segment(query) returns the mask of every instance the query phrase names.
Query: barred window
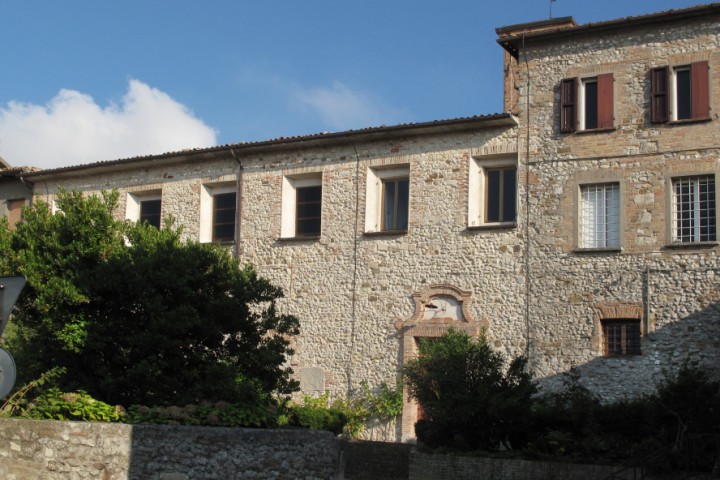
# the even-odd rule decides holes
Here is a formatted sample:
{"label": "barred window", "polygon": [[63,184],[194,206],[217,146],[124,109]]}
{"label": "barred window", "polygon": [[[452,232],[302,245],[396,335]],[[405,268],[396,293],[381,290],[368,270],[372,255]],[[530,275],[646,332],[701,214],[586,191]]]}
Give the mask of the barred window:
{"label": "barred window", "polygon": [[672,183],[674,197],[672,206],[673,224],[672,241],[680,243],[716,241],[716,200],[714,175],[702,176],[686,177],[674,179]]}
{"label": "barred window", "polygon": [[620,226],[619,183],[587,185],[581,186],[581,210],[580,214],[581,220],[580,228],[581,246],[585,248],[611,248],[620,246]]}
{"label": "barred window", "polygon": [[640,340],[641,336],[640,319],[611,319],[602,321],[604,354],[609,356],[630,355],[639,355],[641,352],[641,345]]}

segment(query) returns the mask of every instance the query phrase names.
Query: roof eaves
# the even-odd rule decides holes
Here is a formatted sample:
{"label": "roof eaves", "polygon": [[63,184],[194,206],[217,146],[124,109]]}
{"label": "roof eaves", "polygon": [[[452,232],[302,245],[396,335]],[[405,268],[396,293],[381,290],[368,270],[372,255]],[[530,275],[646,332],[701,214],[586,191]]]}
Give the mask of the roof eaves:
{"label": "roof eaves", "polygon": [[[589,23],[573,27],[550,29],[534,32],[530,32],[519,35],[501,37],[496,40],[499,44],[516,58],[523,43],[530,41],[542,41],[555,40],[585,34],[592,34],[625,28],[634,28],[645,25],[671,22],[713,15],[720,13],[720,3],[714,3],[679,9],[674,9],[642,15]],[[500,27],[506,30],[511,27]]]}
{"label": "roof eaves", "polygon": [[190,157],[212,157],[232,151],[234,154],[249,153],[286,148],[343,143],[353,138],[365,140],[440,132],[466,130],[474,128],[509,127],[517,125],[517,120],[509,113],[492,114],[416,123],[408,123],[389,126],[382,126],[331,133],[327,132],[289,137],[283,137],[253,142],[243,142],[203,148],[184,150],[153,155],[140,156],[114,160],[102,161],[86,164],[29,172],[22,176],[31,180],[100,168],[131,166],[136,163],[178,159],[186,160]]}

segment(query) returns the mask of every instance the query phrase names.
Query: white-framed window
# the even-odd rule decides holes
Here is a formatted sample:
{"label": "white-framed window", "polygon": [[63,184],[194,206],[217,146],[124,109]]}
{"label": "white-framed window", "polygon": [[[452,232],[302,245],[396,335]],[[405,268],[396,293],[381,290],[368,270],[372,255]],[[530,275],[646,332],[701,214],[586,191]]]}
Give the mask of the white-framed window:
{"label": "white-framed window", "polygon": [[580,186],[580,248],[620,248],[620,188],[619,183],[586,184]]}
{"label": "white-framed window", "polygon": [[410,186],[409,165],[396,165],[382,168],[369,168],[367,174],[366,210],[365,229],[367,233],[387,231],[391,232],[395,231],[400,232],[407,231],[409,222],[409,198]]}
{"label": "white-framed window", "polygon": [[470,167],[468,187],[469,200],[468,205],[468,227],[487,225],[511,225],[516,223],[517,211],[517,162],[515,158],[503,158],[501,159],[473,159],[470,163]]}
{"label": "white-framed window", "polygon": [[606,130],[614,128],[614,77],[612,72],[590,77],[575,77],[562,80],[560,86],[560,131],[568,133],[578,131]]}
{"label": "white-framed window", "polygon": [[282,186],[281,238],[312,238],[321,236],[322,226],[322,173],[317,173],[298,175],[284,176]]}
{"label": "white-framed window", "polygon": [[153,190],[149,191],[128,193],[127,197],[126,212],[126,218],[135,221],[143,221],[157,228],[160,228],[162,216],[162,211],[161,190]]}
{"label": "white-framed window", "polygon": [[226,183],[208,184],[202,185],[200,201],[200,243],[220,243],[231,242],[235,240],[236,225],[237,187],[235,182],[224,182]]}
{"label": "white-framed window", "polygon": [[580,83],[578,109],[579,107],[579,129],[582,130],[598,129],[598,77],[582,78]]}
{"label": "white-framed window", "polygon": [[715,180],[715,175],[699,175],[672,179],[673,198],[672,203],[672,242],[677,243],[688,243],[717,241],[716,199]]}
{"label": "white-framed window", "polygon": [[709,77],[709,61],[700,61],[681,65],[655,67],[651,69],[651,122],[655,123],[710,120],[711,87]]}

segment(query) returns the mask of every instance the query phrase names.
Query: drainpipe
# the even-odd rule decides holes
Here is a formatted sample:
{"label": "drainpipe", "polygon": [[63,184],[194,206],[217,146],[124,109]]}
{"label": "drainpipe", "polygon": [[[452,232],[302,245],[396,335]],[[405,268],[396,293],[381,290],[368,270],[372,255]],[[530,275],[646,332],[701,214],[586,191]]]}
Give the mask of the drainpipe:
{"label": "drainpipe", "polygon": [[232,156],[238,164],[238,172],[236,178],[236,211],[235,240],[233,250],[234,257],[239,259],[239,250],[241,230],[242,208],[243,178],[243,173],[244,169],[242,164],[232,148],[231,147],[230,152]]}
{"label": "drainpipe", "polygon": [[353,230],[353,275],[351,285],[352,294],[351,305],[351,315],[350,348],[349,357],[346,374],[347,378],[347,395],[349,399],[353,391],[352,377],[353,363],[356,345],[355,346],[356,324],[357,294],[358,258],[358,247],[359,237],[357,231],[359,218],[360,198],[360,159],[359,154],[355,145],[349,137],[348,141],[352,147],[355,155],[356,165],[355,179],[356,189],[355,224]]}
{"label": "drainpipe", "polygon": [[525,286],[526,290],[525,301],[526,347],[525,355],[529,366],[531,366],[531,331],[530,312],[531,280],[530,263],[531,259],[530,252],[531,247],[530,236],[530,183],[529,181],[530,171],[530,90],[531,86],[529,69],[525,47],[525,34],[523,34],[522,39],[523,57],[526,69],[526,156],[525,160],[526,164],[525,177],[525,210],[526,214],[525,233],[525,239],[526,243],[525,252]]}

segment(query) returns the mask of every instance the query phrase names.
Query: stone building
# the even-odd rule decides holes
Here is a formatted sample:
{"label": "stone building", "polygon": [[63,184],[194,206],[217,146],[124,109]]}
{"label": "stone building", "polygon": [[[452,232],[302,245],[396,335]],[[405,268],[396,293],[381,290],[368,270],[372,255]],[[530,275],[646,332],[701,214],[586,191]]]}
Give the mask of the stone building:
{"label": "stone building", "polygon": [[[416,355],[418,338],[440,336],[451,327],[478,334],[483,328],[495,348],[509,355],[527,354],[533,371],[544,386],[552,387],[571,366],[579,368],[587,385],[608,400],[649,389],[665,368],[673,368],[689,355],[712,368],[720,361],[720,326],[715,175],[720,164],[720,123],[712,105],[720,104],[720,3],[579,26],[570,17],[499,28],[498,41],[505,51],[505,113],[239,144],[26,173],[21,177],[34,185],[35,196],[52,202],[59,187],[91,193],[116,187],[121,192],[118,216],[158,223],[161,216],[172,215],[192,240],[222,243],[285,291],[282,308],[300,317],[302,328],[291,363],[304,392],[344,395],[366,382],[371,386],[395,381],[404,362]],[[391,440],[412,440],[418,408],[409,400]]]}
{"label": "stone building", "polygon": [[9,224],[11,229],[21,218],[21,213],[24,206],[29,205],[32,197],[32,191],[28,185],[22,180],[22,174],[34,170],[26,167],[13,167],[0,156],[0,218],[7,218]]}

